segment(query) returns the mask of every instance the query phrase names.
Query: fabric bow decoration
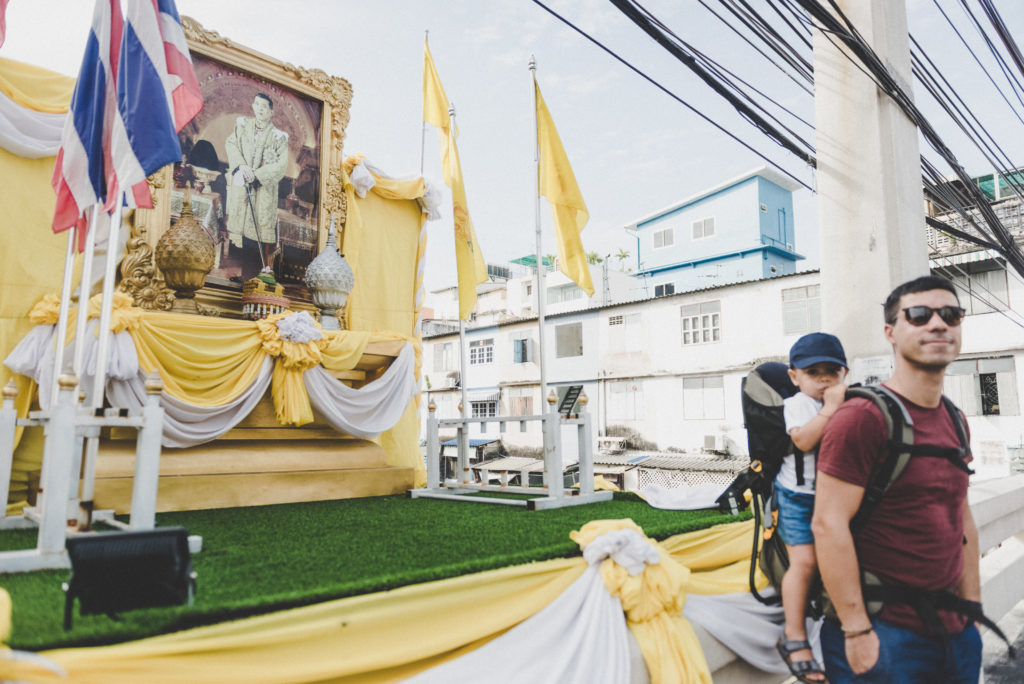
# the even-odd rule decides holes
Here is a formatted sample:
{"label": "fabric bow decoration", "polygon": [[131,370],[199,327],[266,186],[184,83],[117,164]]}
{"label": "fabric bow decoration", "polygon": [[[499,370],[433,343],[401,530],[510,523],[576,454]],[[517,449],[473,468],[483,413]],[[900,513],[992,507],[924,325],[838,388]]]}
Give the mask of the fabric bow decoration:
{"label": "fabric bow decoration", "polygon": [[697,663],[693,654],[702,652],[694,632],[682,613],[690,570],[679,563],[661,546],[644,535],[642,529],[629,519],[592,521],[569,535],[582,548],[584,557],[591,566],[599,562],[603,581],[609,593],[619,598],[626,616],[627,624],[637,640],[647,665],[652,682],[697,682],[711,684],[708,666],[703,657]]}
{"label": "fabric bow decoration", "polygon": [[327,342],[322,330],[308,312],[283,312],[256,321],[264,350],[276,359],[272,380],[272,393],[276,418],[281,424],[299,426],[313,422],[314,416],[302,378],[303,372],[322,363],[322,350]]}

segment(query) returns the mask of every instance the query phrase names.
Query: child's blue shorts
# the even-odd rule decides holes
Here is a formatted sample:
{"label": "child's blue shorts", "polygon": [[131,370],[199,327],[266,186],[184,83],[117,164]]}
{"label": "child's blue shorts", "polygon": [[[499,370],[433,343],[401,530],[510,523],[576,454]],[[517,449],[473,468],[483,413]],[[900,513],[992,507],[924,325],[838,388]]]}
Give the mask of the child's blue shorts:
{"label": "child's blue shorts", "polygon": [[778,518],[779,532],[784,543],[790,546],[813,544],[814,538],[811,528],[811,521],[813,513],[814,495],[790,490],[775,483],[776,506],[779,513]]}

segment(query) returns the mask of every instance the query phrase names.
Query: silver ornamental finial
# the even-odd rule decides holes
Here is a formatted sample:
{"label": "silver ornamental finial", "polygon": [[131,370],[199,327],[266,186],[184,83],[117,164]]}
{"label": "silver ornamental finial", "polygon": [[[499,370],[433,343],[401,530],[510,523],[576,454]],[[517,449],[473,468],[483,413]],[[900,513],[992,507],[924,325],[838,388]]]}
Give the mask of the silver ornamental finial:
{"label": "silver ornamental finial", "polygon": [[354,285],[354,274],[343,255],[338,252],[336,238],[335,217],[332,213],[328,237],[325,247],[306,269],[305,282],[311,293],[313,303],[320,310],[321,316],[320,323],[324,330],[342,330],[338,317],[343,311],[348,296]]}

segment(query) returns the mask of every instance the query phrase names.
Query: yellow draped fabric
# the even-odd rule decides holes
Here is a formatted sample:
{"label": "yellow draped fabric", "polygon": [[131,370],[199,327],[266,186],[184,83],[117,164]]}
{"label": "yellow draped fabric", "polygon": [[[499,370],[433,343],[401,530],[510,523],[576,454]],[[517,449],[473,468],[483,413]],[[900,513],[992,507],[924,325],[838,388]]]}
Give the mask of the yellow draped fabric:
{"label": "yellow draped fabric", "polygon": [[[619,597],[626,616],[628,627],[634,635],[644,657],[652,684],[687,683],[711,684],[710,672],[697,637],[682,612],[691,571],[664,548],[647,538],[658,550],[660,562],[647,565],[642,573],[633,575],[611,558],[604,559],[600,568],[602,578],[610,594]],[[569,536],[583,548],[600,536],[617,529],[631,529],[643,535],[642,529],[631,520],[592,521]]]}
{"label": "yellow draped fabric", "polygon": [[[48,651],[42,654],[66,670],[69,677],[60,678],[35,665],[5,661],[0,652],[0,676],[46,684],[168,684],[187,681],[199,684],[233,684],[301,682],[366,683],[396,682],[477,648],[543,609],[583,574],[587,563],[580,557],[532,563],[334,601],[118,645]],[[661,542],[662,562],[647,569],[641,579],[620,578],[614,569],[602,573],[616,589],[655,682],[711,681],[702,677],[707,667],[702,651],[685,620],[675,614],[694,584],[738,587],[736,591],[746,591],[746,570],[735,563],[748,556],[751,520],[680,535]],[[633,524],[627,520],[590,523],[579,532],[581,538],[593,538],[597,529]],[[721,546],[720,567],[711,565],[706,546]],[[671,646],[650,641],[664,638],[674,629],[678,638]],[[638,630],[633,623],[650,623]],[[671,679],[682,671],[687,678]],[[678,667],[670,672],[665,661]]]}
{"label": "yellow draped fabric", "polygon": [[68,111],[74,85],[75,79],[32,65],[0,57],[0,91],[22,106],[43,113],[64,113]]}
{"label": "yellow draped fabric", "polygon": [[[54,235],[50,229],[56,198],[50,184],[55,158],[25,159],[0,148],[0,185],[3,189],[0,214],[0,278],[0,360],[6,357],[35,324],[26,317],[33,305],[46,293],[60,290],[68,235]],[[0,90],[17,103],[39,112],[61,113],[67,111],[75,79],[43,69],[0,57]],[[20,427],[16,439],[17,446],[12,473],[10,500],[22,505],[27,495],[28,473],[40,469],[41,455],[41,438],[32,429],[23,441]],[[34,382],[22,376],[16,376],[0,364],[0,385],[5,385],[14,377],[19,393],[16,405],[21,416],[27,414],[34,391]]]}
{"label": "yellow draped fabric", "polygon": [[[427,218],[416,201],[423,193],[422,181],[393,181],[374,175],[378,184],[362,199],[357,196],[346,172],[344,179],[348,209],[341,248],[354,273],[355,285],[346,305],[346,314],[350,329],[393,334],[409,340],[415,335],[416,313],[415,294],[420,229]],[[389,465],[414,468],[416,487],[426,486],[425,466],[418,445],[419,421],[418,398],[411,401],[399,423],[375,439],[384,448]],[[422,363],[421,340],[414,339],[417,379]]]}

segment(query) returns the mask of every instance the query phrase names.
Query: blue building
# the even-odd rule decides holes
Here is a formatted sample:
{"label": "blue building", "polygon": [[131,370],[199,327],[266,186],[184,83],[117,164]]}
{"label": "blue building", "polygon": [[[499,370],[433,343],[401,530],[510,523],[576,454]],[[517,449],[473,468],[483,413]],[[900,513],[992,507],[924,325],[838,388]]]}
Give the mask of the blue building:
{"label": "blue building", "polygon": [[762,167],[693,196],[627,226],[625,230],[637,238],[637,277],[648,296],[658,296],[730,283],[794,273],[796,261],[806,258],[794,251],[794,224],[792,192],[802,186],[787,177],[767,167]]}

